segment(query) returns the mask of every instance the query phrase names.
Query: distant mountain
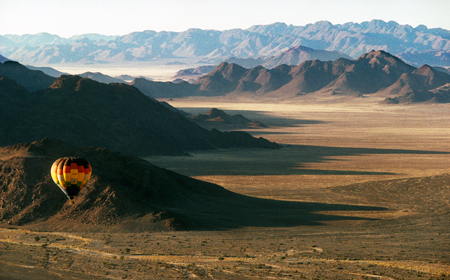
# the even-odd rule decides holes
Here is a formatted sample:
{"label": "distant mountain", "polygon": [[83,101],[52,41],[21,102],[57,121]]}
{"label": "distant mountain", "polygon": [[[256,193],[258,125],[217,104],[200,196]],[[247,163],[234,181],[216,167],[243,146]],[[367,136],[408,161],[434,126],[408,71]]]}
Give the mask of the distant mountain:
{"label": "distant mountain", "polygon": [[13,80],[28,90],[32,92],[49,87],[56,79],[38,70],[32,70],[21,64],[17,62],[13,61],[6,61],[0,65],[0,76],[2,76]]}
{"label": "distant mountain", "polygon": [[32,65],[70,62],[75,63],[94,63],[136,61],[151,61],[165,59],[175,59],[181,63],[183,58],[217,64],[231,57],[257,59],[261,57],[277,56],[284,51],[300,46],[320,50],[340,52],[354,59],[371,50],[383,50],[394,55],[400,55],[409,63],[417,66],[426,63],[432,65],[449,66],[448,55],[450,48],[450,31],[439,28],[430,29],[423,25],[414,27],[390,21],[373,20],[369,22],[338,24],[334,25],[326,21],[322,21],[302,26],[287,25],[283,23],[276,23],[268,25],[256,25],[244,30],[236,29],[221,31],[212,30],[190,29],[183,32],[149,31],[135,32],[122,36],[107,37],[99,35],[82,35],[67,39],[45,33],[30,35],[3,35],[0,50],[2,54],[13,60]]}
{"label": "distant mountain", "polygon": [[8,61],[10,60],[5,57],[1,55],[0,56],[0,63],[2,63],[6,61]]}
{"label": "distant mountain", "polygon": [[17,47],[33,47],[46,45],[50,45],[63,44],[69,41],[57,35],[50,34],[43,32],[42,33],[32,34],[17,35],[11,34],[3,35],[3,37],[9,41],[8,44],[13,44]]}
{"label": "distant mountain", "polygon": [[106,41],[114,40],[119,36],[111,35],[105,35],[94,33],[90,33],[88,34],[76,35],[71,37],[66,40],[69,41],[77,41],[83,39],[87,39],[93,41],[97,41],[101,40]]}
{"label": "distant mountain", "polygon": [[415,88],[422,87],[425,91],[421,97],[410,99],[411,102],[433,101],[438,102],[447,102],[444,94],[440,94],[445,97],[434,98],[431,90],[449,82],[448,75],[440,71],[435,70],[428,66],[424,66],[418,69],[383,51],[373,51],[362,55],[354,61],[341,58],[334,61],[307,61],[298,66],[282,65],[272,69],[267,69],[261,66],[250,69],[244,68],[236,64],[222,63],[210,73],[197,80],[194,84],[198,86],[199,92],[204,91],[204,95],[223,95],[231,93],[239,94],[246,92],[261,96],[293,97],[300,95],[312,94],[316,92],[326,93],[332,95],[355,95],[376,94],[388,97],[407,92],[401,88],[404,84],[411,85],[410,77],[420,77],[414,79]]}
{"label": "distant mountain", "polygon": [[201,126],[207,128],[214,127],[218,129],[222,129],[229,130],[231,127],[235,129],[250,128],[262,128],[267,126],[258,121],[253,121],[248,119],[241,114],[234,115],[230,115],[221,110],[213,108],[205,114],[198,114],[190,118]]}
{"label": "distant mountain", "polygon": [[179,70],[173,78],[178,79],[190,80],[194,80],[212,71],[216,66],[212,65],[206,65],[204,66],[200,66],[195,68],[191,68],[180,70]]}
{"label": "distant mountain", "polygon": [[[261,138],[257,139],[245,133],[223,133],[216,131],[209,131],[200,127],[179,114],[168,109],[159,103],[147,97],[134,87],[123,84],[105,84],[77,76],[68,76],[62,75],[49,88],[35,92],[26,94],[17,84],[5,80],[3,85],[9,92],[6,96],[2,96],[0,112],[0,119],[9,121],[0,123],[0,147],[17,143],[29,142],[48,137],[59,139],[68,143],[109,148],[123,153],[141,156],[157,154],[176,155],[183,154],[187,151],[192,150],[238,147],[253,147],[278,148],[278,145]],[[18,94],[22,94],[21,99],[16,98]]]}
{"label": "distant mountain", "polygon": [[266,68],[274,68],[278,66],[283,64],[290,65],[299,65],[306,61],[310,60],[333,61],[342,58],[352,60],[352,57],[336,51],[317,50],[303,46],[297,46],[284,51],[280,54],[275,56],[256,58],[257,59],[249,58],[229,58],[225,62],[238,64],[246,68],[253,68],[257,66],[262,66]]}
{"label": "distant mountain", "polygon": [[450,66],[450,50],[444,51],[446,50],[427,50],[423,51],[409,51],[403,52],[397,55],[401,59],[407,63],[409,63],[414,66],[418,67],[422,65],[427,64],[435,66],[441,66],[446,67]]}
{"label": "distant mountain", "polygon": [[53,68],[49,67],[38,67],[34,66],[26,65],[26,67],[32,70],[37,70],[41,71],[50,76],[56,78],[62,75],[68,75],[68,73],[62,72],[59,71]]}
{"label": "distant mountain", "polygon": [[439,71],[442,72],[449,74],[450,74],[450,68],[437,67],[433,67],[434,69]]}
{"label": "distant mountain", "polygon": [[125,83],[125,81],[120,79],[111,77],[107,75],[105,75],[99,72],[94,72],[96,73],[90,72],[84,72],[86,73],[78,74],[78,76],[85,78],[89,78],[89,79],[103,83],[108,83],[106,84],[113,83]]}
{"label": "distant mountain", "polygon": [[124,74],[122,75],[116,76],[113,78],[119,79],[125,81],[131,81],[135,79],[137,77],[135,77],[128,75]]}
{"label": "distant mountain", "polygon": [[178,83],[170,82],[159,82],[151,81],[147,79],[143,78],[135,78],[132,82],[128,83],[140,90],[144,94],[153,98],[171,98],[193,96],[210,94],[207,92],[199,92],[198,90],[199,86],[191,84],[185,81],[177,82]]}

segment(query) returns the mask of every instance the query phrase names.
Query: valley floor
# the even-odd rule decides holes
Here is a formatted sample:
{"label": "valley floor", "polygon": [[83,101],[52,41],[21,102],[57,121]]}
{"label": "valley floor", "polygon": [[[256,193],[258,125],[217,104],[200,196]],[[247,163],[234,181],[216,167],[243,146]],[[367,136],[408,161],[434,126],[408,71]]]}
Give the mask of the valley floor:
{"label": "valley floor", "polygon": [[242,113],[245,117],[265,123],[270,128],[249,130],[253,134],[284,145],[280,150],[228,150],[192,152],[190,157],[153,157],[147,159],[158,166],[216,184],[238,193],[270,199],[384,207],[384,211],[322,211],[315,213],[325,218],[310,226],[274,227],[245,227],[211,231],[150,232],[133,233],[89,232],[68,233],[56,232],[38,232],[27,228],[4,225],[0,228],[0,279],[190,279],[450,279],[450,140],[450,107],[446,105],[387,106],[372,102],[334,103],[330,102],[286,104],[216,102],[211,100],[180,99],[168,101],[174,106],[193,113],[203,113],[213,107],[232,113]]}

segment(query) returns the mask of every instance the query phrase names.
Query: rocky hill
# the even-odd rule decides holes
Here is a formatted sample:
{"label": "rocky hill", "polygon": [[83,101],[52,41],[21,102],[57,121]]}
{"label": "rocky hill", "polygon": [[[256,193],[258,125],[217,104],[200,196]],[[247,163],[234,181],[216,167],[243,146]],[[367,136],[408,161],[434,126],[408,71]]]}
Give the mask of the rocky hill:
{"label": "rocky hill", "polygon": [[188,59],[216,64],[230,57],[243,58],[252,58],[276,56],[284,51],[301,45],[313,49],[340,52],[354,58],[372,50],[383,50],[395,55],[399,55],[414,66],[426,64],[441,66],[450,66],[448,56],[450,49],[450,31],[439,28],[430,29],[423,25],[415,27],[399,24],[393,21],[374,20],[358,23],[351,22],[333,25],[325,20],[303,26],[296,26],[279,23],[253,26],[247,29],[236,29],[220,31],[214,30],[189,29],[183,32],[150,31],[134,32],[126,35],[110,37],[95,34],[79,35],[68,39],[46,33],[19,35],[6,35],[0,36],[1,41],[0,52],[9,59],[32,65],[41,64],[70,63],[138,62],[165,59],[179,60]]}
{"label": "rocky hill", "polygon": [[0,147],[25,142],[29,142],[48,137],[59,139],[71,144],[104,147],[128,154],[141,156],[157,154],[178,155],[190,150],[241,147],[255,147],[278,148],[279,146],[264,139],[256,139],[248,134],[235,132],[226,134],[216,131],[208,131],[190,121],[180,114],[172,111],[159,103],[147,97],[134,87],[123,84],[105,84],[77,76],[60,76],[49,88],[32,93],[28,92],[18,85],[10,80],[5,79],[0,83],[1,91],[9,93],[1,96],[0,109],[0,118],[7,121],[0,123]]}
{"label": "rocky hill", "polygon": [[[14,145],[0,149],[0,220],[11,225],[45,222],[44,226],[60,229],[77,229],[107,226],[125,231],[154,230],[169,229],[184,230],[198,225],[190,217],[202,208],[214,207],[211,202],[227,199],[238,199],[242,197],[229,192],[219,186],[195,180],[157,167],[144,160],[103,149],[91,147],[74,147],[58,140],[45,139],[31,143]],[[75,198],[73,205],[69,204],[67,198],[54,183],[49,175],[51,165],[56,159],[68,155],[82,157],[88,160],[93,167],[93,177]]]}
{"label": "rocky hill", "polygon": [[191,117],[192,120],[201,126],[207,128],[213,127],[218,129],[225,130],[233,129],[254,128],[263,128],[267,126],[262,123],[258,121],[253,121],[248,119],[241,114],[230,115],[221,110],[213,108],[205,114],[198,114]]}
{"label": "rocky hill", "polygon": [[[21,226],[35,230],[54,231],[72,231],[145,232],[149,231],[203,229],[211,230],[247,226],[280,226],[313,225],[328,219],[359,219],[355,218],[315,214],[316,211],[370,211],[385,210],[385,208],[363,206],[277,201],[248,197],[231,192],[219,186],[187,177],[158,167],[142,159],[95,147],[75,147],[55,139],[45,139],[34,142],[21,144],[0,148],[0,226]],[[93,169],[92,177],[75,198],[73,205],[69,203],[67,198],[53,182],[50,175],[50,167],[56,159],[65,156],[82,157],[89,161]]]}
{"label": "rocky hill", "polygon": [[331,90],[335,93],[344,93],[367,94],[374,93],[389,86],[397,80],[402,74],[412,72],[415,68],[405,63],[399,59],[383,51],[372,51],[361,56],[354,62],[349,63],[343,72],[333,82],[326,86],[328,90]]}
{"label": "rocky hill", "polygon": [[[354,61],[341,58],[334,61],[307,61],[298,66],[281,65],[272,69],[267,69],[261,66],[250,69],[244,68],[236,64],[229,64],[225,62],[221,64],[209,74],[202,77],[193,83],[198,86],[200,92],[205,91],[201,95],[221,95],[229,93],[237,94],[247,92],[260,96],[294,97],[300,95],[323,93],[331,95],[353,95],[357,96],[372,94],[393,98],[392,94],[408,94],[407,91],[400,91],[399,87],[404,86],[407,75],[420,76],[417,82],[426,90],[421,94],[421,98],[401,99],[405,101],[416,102],[432,101],[437,102],[450,102],[442,93],[438,99],[429,91],[450,82],[450,75],[427,66],[417,69],[385,51],[372,51],[362,55]],[[440,92],[445,91],[444,87]]]}
{"label": "rocky hill", "polygon": [[450,75],[434,69],[427,65],[425,65],[412,72],[403,74],[401,76],[396,82],[381,92],[381,94],[389,96],[385,101],[386,103],[395,104],[401,103],[420,102],[429,101],[427,102],[450,103],[450,92],[448,88],[450,84]]}

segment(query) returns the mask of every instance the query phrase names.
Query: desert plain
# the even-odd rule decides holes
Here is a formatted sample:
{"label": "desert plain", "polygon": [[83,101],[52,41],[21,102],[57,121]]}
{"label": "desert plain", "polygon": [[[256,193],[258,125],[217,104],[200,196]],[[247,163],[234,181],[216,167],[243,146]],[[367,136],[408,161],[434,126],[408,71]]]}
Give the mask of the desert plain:
{"label": "desert plain", "polygon": [[[146,159],[155,165],[202,180],[214,183],[234,192],[255,197],[314,205],[306,217],[298,217],[299,222],[288,226],[264,223],[264,213],[254,215],[255,222],[234,227],[205,231],[170,231],[127,233],[110,232],[107,227],[99,232],[40,232],[21,226],[2,225],[0,229],[0,279],[450,279],[450,107],[445,104],[391,105],[380,104],[382,98],[373,97],[318,98],[310,100],[305,97],[274,101],[251,98],[238,102],[232,97],[220,98],[193,98],[165,100],[175,107],[193,114],[205,112],[211,108],[218,108],[230,114],[240,113],[249,119],[263,122],[269,128],[247,129],[254,137],[263,137],[282,145],[282,149],[230,149],[190,152],[190,156],[175,157],[155,156]],[[327,207],[327,205],[342,205],[342,207]]]}

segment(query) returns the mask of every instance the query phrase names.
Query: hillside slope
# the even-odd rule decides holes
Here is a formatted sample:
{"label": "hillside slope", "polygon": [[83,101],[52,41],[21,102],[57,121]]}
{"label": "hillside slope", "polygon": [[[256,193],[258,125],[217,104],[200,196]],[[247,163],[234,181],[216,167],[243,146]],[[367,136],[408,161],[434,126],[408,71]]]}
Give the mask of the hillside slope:
{"label": "hillside slope", "polygon": [[[9,121],[0,123],[0,145],[4,146],[24,142],[30,142],[49,137],[55,138],[76,145],[88,145],[107,148],[128,154],[143,156],[157,154],[178,155],[190,150],[238,147],[255,147],[278,148],[278,145],[261,138],[257,139],[243,132],[235,132],[223,134],[217,131],[209,131],[200,127],[180,114],[172,111],[161,104],[147,97],[134,87],[123,84],[105,84],[77,76],[66,76],[62,75],[48,89],[26,94],[21,90],[23,97],[19,99],[10,94],[2,97],[0,117]],[[12,83],[2,85],[6,87],[15,88]]]}
{"label": "hillside slope", "polygon": [[2,76],[15,81],[20,85],[32,92],[49,87],[57,79],[47,75],[43,72],[39,70],[32,70],[21,64],[17,62],[13,61],[6,61],[0,64],[0,76]]}
{"label": "hillside slope", "polygon": [[189,118],[201,126],[207,128],[215,128],[219,130],[241,129],[256,128],[266,128],[267,126],[262,123],[258,121],[253,121],[243,116],[242,114],[230,115],[221,110],[213,108],[204,114],[198,114]]}
{"label": "hillside slope", "polygon": [[[215,229],[245,226],[289,226],[305,224],[316,224],[322,220],[353,219],[357,218],[315,214],[310,212],[318,211],[363,210],[376,211],[385,209],[377,207],[274,201],[249,197],[230,192],[219,186],[209,183],[196,180],[158,167],[142,159],[94,147],[74,147],[58,140],[44,139],[32,143],[18,144],[0,149],[0,221],[12,225],[23,225],[36,229],[59,231],[67,230],[80,231],[84,230],[137,231],[202,229]],[[70,204],[65,196],[52,180],[49,173],[52,164],[57,158],[69,155],[84,158],[89,161],[93,169],[93,175],[91,179],[74,199],[74,205]]]}
{"label": "hillside slope", "polygon": [[396,82],[389,87],[377,94],[381,95],[388,96],[385,102],[389,104],[393,104],[417,102],[427,102],[450,103],[450,92],[447,85],[450,84],[450,75],[434,69],[427,65],[425,65],[412,72],[403,74],[401,76]]}

